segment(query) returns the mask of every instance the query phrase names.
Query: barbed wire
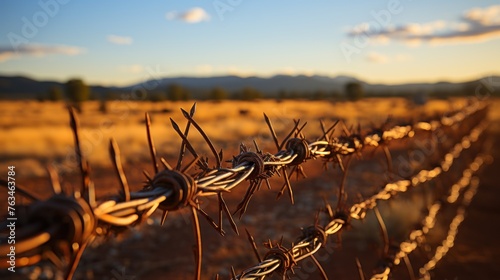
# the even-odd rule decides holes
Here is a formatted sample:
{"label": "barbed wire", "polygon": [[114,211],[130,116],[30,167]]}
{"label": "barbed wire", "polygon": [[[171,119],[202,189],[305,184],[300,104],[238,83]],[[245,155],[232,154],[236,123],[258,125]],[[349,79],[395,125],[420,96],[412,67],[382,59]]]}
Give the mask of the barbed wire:
{"label": "barbed wire", "polygon": [[[278,272],[284,276],[289,271],[293,271],[293,267],[300,261],[308,257],[310,257],[324,245],[328,236],[340,232],[349,222],[349,218],[360,220],[366,218],[366,210],[373,209],[376,205],[376,201],[381,200],[386,200],[392,197],[397,193],[402,193],[407,191],[411,185],[414,187],[420,184],[431,181],[444,172],[448,171],[456,158],[458,158],[463,151],[470,148],[477,140],[486,127],[484,120],[474,128],[451,148],[449,152],[445,154],[439,166],[429,170],[423,169],[415,175],[406,179],[389,183],[384,186],[381,191],[363,202],[353,205],[346,213],[339,208],[336,212],[328,203],[326,206],[326,212],[328,217],[326,225],[319,225],[317,217],[314,225],[304,228],[302,236],[298,238],[296,242],[292,244],[291,248],[287,249],[279,242],[273,245],[271,242],[265,243],[269,250],[265,258],[256,265],[244,270],[239,275],[233,275],[233,279],[244,280],[263,279],[274,272]],[[477,161],[470,164],[476,169]],[[319,270],[324,270],[318,266]],[[470,173],[467,169],[465,172]],[[258,260],[262,259],[258,256]],[[314,262],[318,265],[318,261]],[[326,275],[322,276],[326,279]]]}
{"label": "barbed wire", "polygon": [[[470,148],[472,143],[476,142],[487,127],[489,122],[484,121],[471,130],[469,134],[463,137],[460,142],[456,143],[453,147],[443,158],[440,164],[434,168],[429,170],[425,169],[420,170],[413,178],[400,180],[386,184],[380,191],[361,202],[355,204],[351,207],[350,212],[351,217],[355,219],[362,219],[366,213],[366,210],[372,209],[377,205],[377,201],[382,200],[388,200],[397,193],[406,192],[409,187],[414,187],[422,183],[429,181],[443,173],[448,171],[455,159],[459,158],[462,152]],[[458,191],[456,185],[453,185],[454,194]],[[450,201],[456,196],[450,197]]]}
{"label": "barbed wire", "polygon": [[439,261],[443,258],[454,245],[455,238],[458,233],[458,229],[461,223],[464,221],[467,208],[473,198],[477,192],[479,184],[479,179],[475,177],[470,180],[470,186],[464,194],[464,197],[455,217],[453,218],[446,236],[443,240],[442,244],[436,248],[434,256],[432,256],[430,260],[419,269],[420,279],[430,279],[430,271],[434,269]]}
{"label": "barbed wire", "polygon": [[462,202],[456,216],[450,225],[450,231],[448,235],[440,249],[436,250],[436,254],[428,263],[424,265],[421,271],[421,275],[427,275],[429,270],[435,267],[436,263],[444,256],[453,243],[452,239],[456,235],[458,226],[461,221],[465,213],[465,209],[469,204],[479,185],[479,178],[474,176],[486,162],[491,160],[489,155],[479,154],[462,173],[462,177],[455,182],[446,200],[437,199],[428,209],[428,214],[422,219],[421,228],[413,230],[408,234],[408,239],[402,242],[397,246],[393,247],[394,251],[387,254],[384,258],[382,267],[378,269],[383,271],[375,274],[369,279],[376,280],[387,280],[395,266],[398,266],[402,260],[414,251],[421,243],[425,241],[425,237],[434,227],[436,223],[436,219],[438,214],[443,207],[444,202],[451,204],[455,203],[462,192],[466,187],[470,187],[464,193]]}
{"label": "barbed wire", "polygon": [[[223,167],[223,151],[217,152],[209,138],[194,118],[196,108],[195,104],[189,112],[182,110],[183,115],[188,121],[184,131],[171,119],[172,126],[182,140],[178,161],[174,169],[165,159],[159,158],[165,169],[159,170],[154,142],[151,136],[149,114],[145,115],[148,140],[155,175],[151,176],[144,171],[148,183],[141,191],[131,192],[121,164],[120,152],[117,143],[112,139],[109,146],[110,155],[122,189],[120,195],[97,202],[89,164],[81,151],[79,136],[79,120],[74,110],[70,108],[70,125],[74,134],[76,155],[82,179],[80,190],[67,195],[61,190],[57,173],[49,167],[54,195],[45,201],[18,185],[18,191],[32,201],[29,205],[19,206],[17,212],[23,216],[17,228],[16,241],[17,267],[34,265],[45,258],[61,269],[67,269],[66,278],[71,278],[86,247],[96,236],[122,230],[141,223],[159,209],[163,211],[161,222],[163,224],[169,211],[175,211],[187,207],[191,208],[197,246],[195,251],[196,269],[196,279],[200,279],[201,263],[201,238],[198,215],[203,217],[222,235],[226,234],[222,227],[222,213],[226,215],[234,232],[239,233],[232,216],[239,212],[240,218],[245,212],[252,196],[264,181],[270,188],[269,178],[281,174],[285,182],[277,197],[281,197],[287,189],[292,204],[294,200],[289,177],[295,173],[305,176],[301,163],[314,159],[322,159],[326,162],[332,162],[345,171],[342,158],[361,153],[364,148],[384,146],[390,141],[414,137],[418,131],[435,131],[444,127],[452,127],[468,119],[483,119],[487,110],[487,103],[477,101],[438,119],[407,124],[400,124],[387,128],[387,123],[362,135],[360,128],[355,132],[344,127],[342,136],[334,137],[337,122],[327,128],[321,121],[322,136],[316,141],[307,142],[302,132],[306,124],[296,120],[292,129],[280,144],[270,119],[263,114],[278,152],[274,154],[261,151],[254,140],[255,153],[241,143],[239,153],[230,162],[232,167]],[[312,235],[298,243],[290,250],[285,250],[281,244],[268,244],[271,252],[266,257],[274,257],[273,261],[264,261],[259,267],[273,270],[289,267],[284,264],[300,260],[314,254],[322,238]],[[215,159],[216,167],[209,167],[208,157],[201,157],[187,138],[191,125],[199,132],[209,147]],[[232,215],[222,196],[244,181],[250,181],[246,194]],[[219,223],[215,222],[200,206],[198,199],[205,196],[217,196],[219,203]],[[338,217],[331,211],[332,221],[324,227],[321,236],[327,236],[335,233],[341,229],[346,217]],[[0,237],[0,267],[6,266],[5,256],[9,249],[5,234]],[[386,193],[401,192],[402,188],[398,184],[384,187]],[[439,173],[434,169],[414,179],[419,181],[432,179],[430,174]],[[356,209],[368,209],[382,197],[377,197],[370,203],[358,205]],[[186,149],[194,158],[182,167]],[[189,175],[190,170],[196,166],[198,171]],[[0,185],[7,186],[6,180],[0,180]],[[471,133],[469,141],[475,141],[475,136]],[[3,228],[7,221],[0,222]],[[451,156],[461,152],[457,150]],[[442,165],[441,170],[447,169]],[[451,161],[445,158],[444,162]]]}

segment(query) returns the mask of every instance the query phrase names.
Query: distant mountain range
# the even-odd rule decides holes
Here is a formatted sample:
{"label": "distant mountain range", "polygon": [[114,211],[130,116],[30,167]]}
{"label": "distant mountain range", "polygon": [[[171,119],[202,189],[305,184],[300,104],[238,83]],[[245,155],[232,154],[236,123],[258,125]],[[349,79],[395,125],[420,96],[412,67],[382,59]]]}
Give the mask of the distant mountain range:
{"label": "distant mountain range", "polygon": [[221,76],[213,77],[169,77],[157,80],[152,80],[126,87],[126,89],[155,84],[159,87],[164,88],[169,84],[176,83],[194,89],[209,89],[218,86],[232,92],[240,90],[245,87],[251,87],[265,93],[272,94],[281,91],[311,92],[319,90],[328,91],[341,91],[346,83],[353,81],[359,81],[355,78],[346,76],[329,77],[321,76],[311,76],[299,75],[295,76],[283,75],[277,75],[268,78],[258,77]]}
{"label": "distant mountain range", "polygon": [[[320,91],[327,93],[335,93],[342,94],[346,83],[353,81],[360,82],[363,86],[367,95],[403,95],[408,94],[446,92],[450,93],[463,91],[466,84],[476,84],[481,80],[467,81],[456,83],[445,82],[431,83],[417,83],[393,85],[377,84],[370,84],[348,76],[329,77],[325,76],[311,76],[299,75],[295,76],[283,75],[278,75],[267,78],[259,77],[221,76],[211,77],[168,77],[144,82],[123,87],[106,87],[95,85],[90,86],[93,94],[98,97],[111,92],[129,92],[134,89],[143,89],[154,92],[164,92],[169,84],[179,84],[190,89],[194,98],[199,97],[213,87],[219,86],[232,93],[247,87],[252,87],[271,97],[278,96],[279,92],[310,94]],[[32,99],[42,97],[52,86],[59,86],[63,88],[65,84],[53,81],[38,81],[24,76],[0,76],[0,99]],[[500,75],[482,79],[482,81],[497,81],[492,83],[500,92]]]}

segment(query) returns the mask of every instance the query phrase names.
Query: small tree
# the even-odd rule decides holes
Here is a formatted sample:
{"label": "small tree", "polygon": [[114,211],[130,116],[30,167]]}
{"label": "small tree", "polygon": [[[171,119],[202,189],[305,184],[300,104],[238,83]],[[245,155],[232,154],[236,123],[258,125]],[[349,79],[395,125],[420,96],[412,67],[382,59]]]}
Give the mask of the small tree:
{"label": "small tree", "polygon": [[166,94],[163,92],[153,92],[148,95],[148,100],[154,102],[161,102],[166,100]]}
{"label": "small tree", "polygon": [[48,98],[49,100],[54,102],[62,100],[63,96],[63,92],[62,89],[58,86],[53,86],[48,89]]}
{"label": "small tree", "polygon": [[263,97],[263,94],[259,91],[251,87],[246,87],[242,89],[241,98],[244,100],[253,100],[258,99]]}
{"label": "small tree", "polygon": [[81,111],[81,106],[84,101],[88,100],[90,93],[89,87],[80,79],[70,79],[66,84],[66,95],[72,104],[71,105],[75,106],[78,111]]}
{"label": "small tree", "polygon": [[183,100],[185,101],[190,99],[190,95],[189,91],[185,88],[178,84],[170,84],[167,88],[167,95],[169,100],[174,101],[179,101]]}
{"label": "small tree", "polygon": [[418,105],[416,106],[421,106],[426,104],[427,102],[427,94],[424,92],[419,92],[415,94],[414,93],[413,100],[413,104]]}
{"label": "small tree", "polygon": [[212,89],[209,94],[209,99],[210,99],[218,101],[224,100],[228,98],[228,94],[226,90],[220,87],[216,87]]}
{"label": "small tree", "polygon": [[119,100],[121,96],[121,93],[117,91],[109,91],[103,96],[106,101],[117,100]]}
{"label": "small tree", "polygon": [[111,100],[111,95],[112,97],[113,92],[107,92],[102,95],[101,96],[99,100],[99,111],[103,114],[107,114],[108,112],[108,101]]}
{"label": "small tree", "polygon": [[357,82],[350,82],[346,84],[345,89],[345,93],[348,100],[355,101],[360,99],[363,97],[364,93],[363,87],[362,87],[361,83]]}
{"label": "small tree", "polygon": [[462,95],[467,96],[472,96],[481,97],[483,98],[494,94],[497,90],[494,86],[488,79],[483,79],[485,80],[478,80],[465,83],[464,84],[462,90]]}

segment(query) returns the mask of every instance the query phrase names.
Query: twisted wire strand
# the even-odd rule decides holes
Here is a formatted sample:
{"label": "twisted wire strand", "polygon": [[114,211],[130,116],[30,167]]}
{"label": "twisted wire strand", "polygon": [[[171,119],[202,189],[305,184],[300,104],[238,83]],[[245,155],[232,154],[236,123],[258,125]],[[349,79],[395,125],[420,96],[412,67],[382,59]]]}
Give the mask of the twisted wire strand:
{"label": "twisted wire strand", "polygon": [[[318,225],[311,226],[303,229],[303,235],[293,244],[291,249],[282,249],[281,254],[267,254],[270,256],[258,264],[243,271],[233,279],[246,280],[259,279],[263,279],[276,271],[280,271],[280,273],[285,274],[288,270],[292,270],[295,265],[300,261],[315,254],[325,243],[327,237],[340,231],[347,222],[341,218],[333,218],[326,226],[322,227]],[[289,255],[289,260],[284,261],[283,255]]]}
{"label": "twisted wire strand", "polygon": [[[387,200],[398,193],[406,192],[410,187],[414,187],[430,180],[449,170],[455,160],[459,158],[462,152],[470,148],[472,143],[476,142],[488,126],[488,121],[482,121],[481,123],[471,130],[469,134],[463,137],[460,142],[456,143],[448,153],[444,155],[443,159],[438,166],[429,170],[423,169],[419,171],[417,175],[410,179],[405,179],[387,183],[380,191],[361,202],[355,204],[351,206],[350,213],[351,217],[355,219],[362,219],[366,214],[366,210],[374,208],[379,200]],[[459,186],[453,184],[452,189],[453,193],[450,196],[449,201],[456,197],[455,196],[458,190]]]}
{"label": "twisted wire strand", "polygon": [[309,144],[311,156],[325,157],[337,154],[342,155],[346,155],[353,154],[360,150],[365,146],[377,147],[384,142],[400,139],[414,137],[418,130],[425,131],[435,131],[443,127],[451,127],[461,122],[476,113],[481,111],[487,107],[488,103],[478,102],[465,107],[461,110],[450,116],[444,116],[438,120],[432,120],[428,122],[418,122],[412,125],[398,125],[386,130],[375,130],[364,137],[357,135],[350,137],[340,137],[334,138],[329,141],[323,140],[314,142]]}
{"label": "twisted wire strand", "polygon": [[[429,170],[422,170],[415,175],[404,180],[386,184],[382,191],[368,199],[370,203],[365,201],[354,205],[349,209],[348,217],[339,213],[333,213],[333,211],[329,211],[330,221],[323,227],[317,224],[309,227],[303,230],[303,236],[299,238],[297,242],[292,245],[291,249],[285,251],[280,255],[271,254],[257,265],[248,268],[232,278],[236,280],[247,280],[262,279],[279,270],[284,276],[285,272],[292,269],[297,262],[314,254],[319,248],[325,244],[327,237],[341,231],[347,223],[349,217],[360,220],[365,218],[367,210],[374,208],[377,200],[387,200],[392,197],[397,193],[407,192],[409,186],[415,186],[433,180],[440,174],[449,170],[455,159],[459,157],[463,151],[471,147],[473,143],[477,141],[484,130],[487,124],[483,121],[474,128],[465,136],[459,141],[444,155],[439,167]],[[484,161],[482,155],[472,162],[470,168],[464,171],[464,174],[469,174],[473,170],[477,170]],[[287,254],[292,261],[286,261],[282,254]],[[404,186],[400,188],[396,188],[393,186]]]}
{"label": "twisted wire strand", "polygon": [[477,177],[473,177],[470,182],[470,187],[466,190],[461,204],[457,211],[457,213],[450,223],[449,229],[446,236],[440,246],[436,247],[435,253],[428,262],[419,269],[420,279],[425,279],[426,280],[431,279],[430,273],[436,266],[446,255],[450,249],[454,246],[454,243],[460,224],[464,221],[467,209],[467,208],[475,195],[479,186],[479,180]]}
{"label": "twisted wire strand", "polygon": [[[219,195],[224,192],[228,192],[245,180],[256,179],[266,179],[274,175],[281,169],[296,165],[311,159],[321,158],[328,160],[360,152],[366,146],[376,147],[391,140],[413,137],[418,130],[427,131],[434,131],[441,127],[453,126],[476,114],[485,114],[488,105],[484,102],[474,102],[448,116],[427,122],[418,122],[412,125],[397,125],[386,130],[378,129],[368,133],[364,136],[354,135],[327,138],[326,131],[323,139],[309,143],[302,139],[275,154],[265,153],[258,153],[258,159],[242,161],[230,168],[217,167],[212,169],[205,167],[201,173],[193,178],[183,171],[172,170],[164,161],[166,172],[158,172],[155,178],[149,180],[149,186],[143,190],[129,193],[129,199],[124,200],[121,196],[95,203],[80,197],[77,193],[70,196],[59,194],[43,201],[39,200],[23,207],[28,215],[26,221],[19,224],[16,239],[24,248],[18,257],[18,266],[30,265],[47,257],[43,252],[52,251],[60,254],[60,240],[66,240],[66,247],[76,250],[92,235],[105,233],[115,227],[135,226],[143,221],[164,205],[168,205],[169,210],[176,210],[182,207],[181,203],[187,204],[190,199],[195,197]],[[302,255],[312,255],[321,243],[314,239],[298,242],[291,250],[292,259],[302,259]],[[7,234],[2,234],[0,248],[0,267],[6,267],[4,251],[8,253]],[[325,233],[333,234],[342,228],[341,219],[324,228]],[[266,269],[278,267],[276,261],[262,263]],[[155,179],[166,179],[167,185],[155,184]],[[81,169],[86,170],[88,163],[81,161]],[[51,214],[40,214],[40,209],[47,210]],[[297,138],[290,138],[290,143]],[[92,184],[84,180],[84,184]],[[5,185],[3,180],[0,184]],[[171,186],[176,185],[177,189]]]}
{"label": "twisted wire strand", "polygon": [[[308,144],[309,153],[314,157],[330,158],[334,155],[348,155],[360,151],[365,145],[377,147],[382,141],[394,140],[414,136],[416,129],[434,131],[440,127],[437,122],[444,126],[452,126],[486,108],[487,103],[473,103],[459,111],[449,117],[445,116],[439,121],[435,120],[428,123],[427,127],[421,122],[416,123],[414,127],[409,125],[403,126],[396,126],[385,131],[376,131],[365,136],[363,143],[358,141],[358,137],[339,137],[333,138],[328,141],[318,141]],[[206,173],[204,177],[194,179],[195,183],[200,191],[199,196],[212,196],[222,192],[227,192],[249,177],[254,170],[256,163],[244,162],[232,168],[218,168]],[[157,193],[148,193],[148,200],[137,201],[133,203],[124,202],[108,203],[104,202],[98,208],[96,216],[98,220],[103,220],[107,223],[118,226],[126,224],[131,224],[139,219],[139,215],[134,212],[136,207],[141,204],[153,207],[155,205],[154,201],[159,202],[167,199],[171,194],[168,189],[152,189]],[[298,155],[292,150],[279,151],[276,155],[267,154],[263,159],[264,166],[273,168],[273,175],[281,168],[285,167],[294,161]],[[407,182],[401,181],[394,184],[388,184],[384,192],[375,197],[367,206],[372,207],[376,205],[375,201],[379,199],[388,199],[391,192],[405,189]],[[426,174],[422,172],[421,177],[428,176],[436,176],[440,173],[437,169]],[[477,139],[477,134],[471,134],[470,139],[464,138],[463,142]],[[477,131],[478,135],[485,129],[486,123]],[[137,193],[131,193],[132,198],[145,194]],[[127,207],[129,211],[114,212]],[[362,205],[353,205],[358,209],[363,209]],[[448,169],[445,162],[441,169]],[[446,158],[448,163],[453,161]],[[460,152],[458,148],[454,153]],[[106,215],[100,215],[101,211]],[[301,160],[309,160],[306,158]]]}
{"label": "twisted wire strand", "polygon": [[[411,254],[424,240],[429,231],[433,229],[436,223],[438,213],[439,213],[443,206],[443,200],[437,199],[428,209],[428,214],[423,218],[421,223],[422,227],[411,231],[406,240],[400,243],[397,251],[393,253],[390,262],[385,262],[382,272],[372,275],[370,279],[375,280],[387,280],[395,266],[400,264],[402,259]],[[479,184],[479,180],[475,175],[486,162],[490,156],[479,154],[475,158],[463,172],[461,177],[455,182],[453,186],[457,186],[455,190],[451,190],[453,197],[457,196],[457,198],[463,193],[464,198],[461,205],[461,208],[467,207]],[[426,271],[430,270],[439,260],[435,256],[434,261],[430,260],[428,265],[424,265]],[[456,203],[457,199],[447,199],[446,202],[450,204]],[[468,187],[469,187],[466,192],[461,192]],[[441,258],[445,255],[438,255]],[[462,212],[460,209],[457,214]]]}

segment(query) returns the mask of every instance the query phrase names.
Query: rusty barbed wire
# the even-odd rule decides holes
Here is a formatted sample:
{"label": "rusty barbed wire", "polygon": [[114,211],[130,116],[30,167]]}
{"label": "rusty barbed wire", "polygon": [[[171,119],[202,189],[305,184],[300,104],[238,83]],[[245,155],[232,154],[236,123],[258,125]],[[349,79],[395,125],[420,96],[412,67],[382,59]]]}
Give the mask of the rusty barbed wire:
{"label": "rusty barbed wire", "polygon": [[[486,162],[491,160],[490,156],[479,154],[475,158],[463,172],[461,177],[453,185],[451,192],[446,200],[437,199],[428,209],[428,214],[422,219],[421,228],[413,230],[408,234],[408,239],[400,243],[399,246],[393,246],[393,251],[384,256],[383,265],[379,269],[381,272],[375,274],[369,279],[376,280],[387,280],[395,266],[398,266],[402,260],[413,252],[421,243],[425,241],[425,237],[429,231],[433,229],[436,223],[436,218],[443,206],[444,201],[450,204],[455,203],[462,192],[466,187],[470,187],[463,194],[464,198],[461,205],[457,215],[464,215],[465,211],[465,207],[467,207],[476,191],[479,184],[479,180],[475,175]],[[438,254],[436,249],[437,255],[426,264],[422,271],[425,276],[444,255],[448,249],[443,247]],[[457,229],[459,224],[455,226],[452,221],[449,228]],[[443,244],[448,244],[451,239],[445,238]],[[456,235],[456,231],[451,233]],[[457,219],[455,224],[459,223]]]}
{"label": "rusty barbed wire", "polygon": [[[434,168],[429,170],[424,169],[419,171],[417,175],[410,179],[406,179],[400,180],[386,184],[380,191],[361,202],[355,204],[351,206],[350,213],[351,217],[355,219],[362,219],[368,209],[372,209],[377,205],[377,201],[382,200],[387,200],[398,193],[406,192],[409,187],[414,187],[422,183],[429,181],[438,176],[443,172],[448,171],[455,159],[459,158],[461,153],[471,147],[471,143],[477,141],[488,125],[487,121],[483,121],[477,126],[471,130],[469,134],[463,137],[460,142],[456,143],[453,147],[443,158],[440,164]],[[453,187],[453,197],[451,194],[449,200],[451,200],[457,192],[455,184]]]}
{"label": "rusty barbed wire", "polygon": [[[409,186],[415,186],[433,180],[440,174],[449,170],[455,159],[459,157],[462,152],[472,146],[471,144],[477,141],[484,130],[486,125],[484,121],[471,130],[469,134],[465,136],[459,141],[444,155],[439,167],[436,167],[430,170],[422,170],[415,175],[409,178],[386,184],[380,192],[363,202],[354,205],[346,212],[338,209],[334,212],[331,206],[328,203],[325,208],[328,217],[327,222],[324,226],[319,225],[317,217],[315,224],[303,229],[303,235],[298,238],[296,242],[292,244],[290,249],[286,249],[280,241],[273,249],[271,242],[265,245],[270,249],[265,258],[256,265],[244,270],[239,274],[235,276],[231,279],[244,280],[263,279],[267,276],[275,272],[280,273],[285,278],[286,272],[293,271],[293,267],[297,265],[297,262],[311,256],[325,244],[327,237],[340,231],[349,223],[349,219],[352,218],[360,220],[365,218],[366,214],[366,210],[375,208],[377,200],[386,200],[392,197],[397,193],[407,192]],[[483,159],[478,157],[477,161],[472,161],[471,166],[472,170],[479,168],[478,165],[483,163]],[[320,271],[324,271],[319,266],[317,262],[315,262]],[[470,169],[463,172],[469,174]],[[381,193],[385,195],[378,195]]]}
{"label": "rusty barbed wire", "polygon": [[[195,251],[196,269],[195,279],[200,279],[202,253],[198,214],[203,217],[222,235],[226,234],[222,227],[222,212],[227,216],[233,230],[238,234],[238,229],[222,196],[247,179],[250,183],[246,194],[233,213],[244,214],[252,196],[264,182],[270,187],[268,179],[281,172],[286,181],[277,197],[287,190],[293,204],[293,194],[289,176],[295,173],[306,176],[300,164],[306,161],[319,158],[339,165],[345,171],[341,158],[361,152],[364,147],[380,147],[393,140],[414,137],[417,131],[434,131],[442,127],[452,127],[469,118],[484,118],[488,104],[480,101],[469,103],[461,110],[435,120],[397,125],[386,129],[387,124],[362,135],[360,129],[356,133],[344,127],[344,134],[338,137],[333,136],[337,122],[328,128],[321,122],[322,135],[318,140],[310,143],[306,141],[302,131],[306,124],[300,124],[300,120],[294,121],[295,125],[280,144],[269,117],[263,114],[278,152],[274,154],[261,151],[254,140],[255,153],[242,144],[239,153],[230,162],[232,167],[222,167],[223,153],[217,151],[207,135],[194,119],[196,103],[189,112],[182,110],[183,115],[188,121],[184,131],[171,119],[172,126],[182,140],[177,166],[173,169],[165,159],[159,158],[165,169],[159,170],[156,151],[150,131],[151,122],[148,113],[145,117],[148,141],[155,175],[151,176],[145,171],[147,183],[141,191],[131,192],[121,164],[119,147],[114,140],[110,141],[109,152],[122,189],[120,195],[97,202],[89,164],[81,151],[79,137],[79,121],[74,110],[70,109],[70,124],[75,138],[75,151],[81,175],[81,189],[71,194],[66,194],[61,190],[59,181],[53,170],[49,170],[55,195],[44,201],[18,186],[18,191],[33,202],[28,205],[18,207],[23,216],[16,233],[17,266],[21,267],[34,264],[44,259],[49,260],[61,270],[66,269],[66,279],[71,278],[86,247],[96,236],[122,230],[129,226],[137,226],[159,209],[164,212],[161,221],[163,225],[169,211],[175,211],[187,207],[191,208],[194,232],[197,246]],[[287,251],[281,244],[268,244],[273,253],[268,256],[291,264],[313,254],[321,237],[310,235]],[[216,167],[209,167],[208,159],[199,155],[187,138],[191,125],[201,134],[215,158]],[[198,199],[204,196],[217,196],[219,203],[219,220],[218,224],[201,208]],[[321,231],[327,236],[339,231],[347,217],[338,217],[330,210],[332,221]],[[2,234],[0,238],[0,267],[5,266],[5,254],[9,249],[5,242],[6,236]],[[282,263],[274,260],[263,263],[261,267],[278,269]],[[182,168],[186,149],[194,158]],[[198,168],[197,172],[188,174],[194,166]],[[6,182],[2,180],[0,184],[6,186]],[[316,245],[311,249],[310,244]]]}
{"label": "rusty barbed wire", "polygon": [[457,213],[450,223],[449,229],[446,236],[443,240],[442,244],[436,248],[434,256],[432,256],[430,260],[419,269],[420,279],[430,279],[430,271],[434,269],[439,261],[443,258],[454,245],[454,241],[458,233],[458,229],[461,223],[464,221],[467,208],[473,198],[477,192],[479,185],[479,180],[477,177],[473,177],[470,182],[470,186],[465,193],[461,204],[457,211]]}

